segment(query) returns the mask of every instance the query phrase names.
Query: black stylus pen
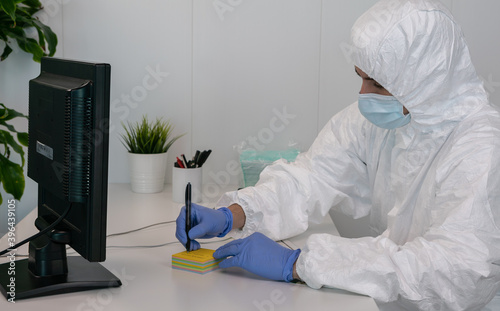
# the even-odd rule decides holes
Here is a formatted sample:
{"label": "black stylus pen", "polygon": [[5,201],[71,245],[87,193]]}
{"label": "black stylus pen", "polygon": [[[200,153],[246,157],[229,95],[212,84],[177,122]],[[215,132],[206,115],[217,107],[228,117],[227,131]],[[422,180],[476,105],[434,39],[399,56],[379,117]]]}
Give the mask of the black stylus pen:
{"label": "black stylus pen", "polygon": [[186,186],[185,195],[186,216],[186,224],[185,222],[187,241],[186,245],[186,249],[189,253],[191,242],[190,244],[190,239],[188,234],[191,228],[191,184],[188,182]]}

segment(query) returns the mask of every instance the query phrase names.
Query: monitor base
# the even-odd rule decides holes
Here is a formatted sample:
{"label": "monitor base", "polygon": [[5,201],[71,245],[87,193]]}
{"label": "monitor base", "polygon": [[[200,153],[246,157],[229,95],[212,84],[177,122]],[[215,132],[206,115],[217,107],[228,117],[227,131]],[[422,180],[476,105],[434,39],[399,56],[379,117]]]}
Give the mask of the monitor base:
{"label": "monitor base", "polygon": [[[15,266],[10,271],[15,271],[15,275],[9,275],[10,262],[6,263],[0,265],[0,290],[7,300],[11,299],[15,300],[82,291],[88,290],[121,286],[121,281],[113,274],[99,263],[93,262],[89,262],[85,259],[79,256],[67,256],[68,271],[67,275],[46,277],[36,277],[28,270],[28,259],[15,261]],[[13,293],[11,287],[16,290]],[[15,280],[11,281],[12,276]]]}

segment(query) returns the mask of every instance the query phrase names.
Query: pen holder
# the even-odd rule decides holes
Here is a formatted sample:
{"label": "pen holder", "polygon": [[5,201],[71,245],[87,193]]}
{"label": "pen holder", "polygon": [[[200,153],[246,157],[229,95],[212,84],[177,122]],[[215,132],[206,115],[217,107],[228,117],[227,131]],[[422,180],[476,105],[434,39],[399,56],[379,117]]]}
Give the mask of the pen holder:
{"label": "pen holder", "polygon": [[186,186],[189,181],[191,184],[191,191],[192,195],[191,202],[198,203],[202,201],[202,168],[183,168],[173,167],[172,188],[172,196],[174,202],[183,203],[185,202],[185,196]]}

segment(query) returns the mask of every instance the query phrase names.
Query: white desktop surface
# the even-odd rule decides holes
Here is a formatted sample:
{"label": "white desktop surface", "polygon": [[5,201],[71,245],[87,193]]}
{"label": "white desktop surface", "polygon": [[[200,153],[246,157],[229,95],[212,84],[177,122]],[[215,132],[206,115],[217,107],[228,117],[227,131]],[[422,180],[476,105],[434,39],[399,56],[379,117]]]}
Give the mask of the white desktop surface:
{"label": "white desktop surface", "polygon": [[[175,238],[175,222],[158,226],[121,236],[109,237],[107,241],[107,258],[103,265],[121,279],[123,284],[120,288],[102,289],[22,300],[17,300],[14,305],[0,296],[0,310],[66,310],[85,311],[96,310],[100,311],[111,310],[218,310],[340,310],[344,311],[355,310],[369,311],[378,309],[372,298],[330,288],[312,289],[304,284],[294,284],[267,280],[238,268],[222,269],[203,275],[171,269],[171,255],[183,251],[183,247]],[[108,196],[108,234],[122,232],[161,222],[175,220],[183,203],[172,202],[171,186],[167,185],[163,192],[155,194],[139,194],[131,192],[129,184],[110,184]],[[16,230],[18,242],[36,232],[33,222],[36,217],[36,209],[19,223]],[[325,218],[325,223],[310,228],[307,234],[285,241],[289,245],[297,247],[302,246],[308,234],[317,231],[336,233],[335,226]],[[119,245],[156,245],[169,242],[175,242],[166,246],[151,248],[112,248]],[[223,239],[212,239],[216,243],[202,244],[202,247],[214,249],[228,242]],[[5,235],[0,241],[0,249],[5,249],[7,244]],[[210,207],[218,198],[199,203]],[[18,254],[27,254],[27,245],[18,249]],[[74,255],[71,249],[67,256]],[[7,262],[4,257],[0,262]]]}

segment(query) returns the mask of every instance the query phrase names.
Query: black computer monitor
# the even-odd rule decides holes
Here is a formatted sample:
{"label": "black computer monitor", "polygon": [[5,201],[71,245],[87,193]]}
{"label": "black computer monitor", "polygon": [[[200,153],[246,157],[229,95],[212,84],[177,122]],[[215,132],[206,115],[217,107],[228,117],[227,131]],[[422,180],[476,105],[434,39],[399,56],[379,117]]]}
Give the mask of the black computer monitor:
{"label": "black computer monitor", "polygon": [[[30,242],[29,249],[29,259],[16,261],[15,288],[15,298],[19,299],[99,288],[121,286],[120,280],[97,262],[105,261],[106,247],[107,183],[108,177],[108,138],[110,79],[110,64],[92,63],[53,58],[41,58],[41,74],[29,82],[29,119],[28,176],[38,183],[38,216],[34,224],[39,230],[43,230],[67,212],[65,217],[54,229]],[[7,264],[0,266],[0,280],[2,293],[9,299],[12,295],[9,286],[10,278],[7,273]],[[66,256],[66,244],[78,252],[82,256]]]}

